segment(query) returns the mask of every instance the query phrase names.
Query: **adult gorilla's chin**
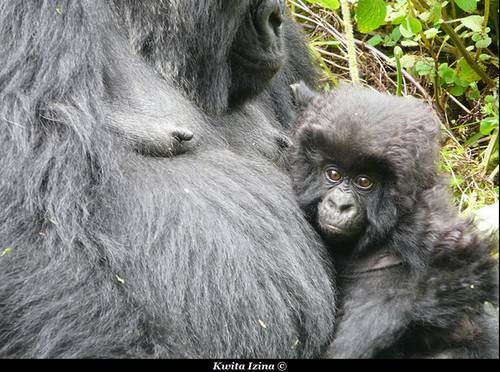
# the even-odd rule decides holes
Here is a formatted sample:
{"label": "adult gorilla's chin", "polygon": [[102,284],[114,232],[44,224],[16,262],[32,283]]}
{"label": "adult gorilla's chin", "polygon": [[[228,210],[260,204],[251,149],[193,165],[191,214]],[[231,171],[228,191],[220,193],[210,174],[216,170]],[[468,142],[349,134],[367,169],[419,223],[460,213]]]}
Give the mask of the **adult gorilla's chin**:
{"label": "adult gorilla's chin", "polygon": [[284,2],[280,0],[262,0],[254,5],[255,9],[249,13],[239,29],[232,47],[230,56],[231,78],[231,83],[229,95],[229,105],[233,107],[237,106],[248,99],[260,93],[268,86],[270,81],[283,66],[285,59],[283,28],[284,16]]}
{"label": "adult gorilla's chin", "polygon": [[[178,86],[208,114],[222,114],[240,106],[245,101],[260,94],[269,84],[287,60],[287,48],[285,44],[285,34],[294,28],[292,21],[285,16],[285,0],[233,0],[229,1],[183,0],[184,1],[154,2],[146,7],[137,5],[132,1],[125,7],[122,1],[116,1],[116,10],[128,22],[129,38],[138,53],[155,64],[158,71],[165,76],[172,77]],[[211,30],[203,35],[199,30]]]}

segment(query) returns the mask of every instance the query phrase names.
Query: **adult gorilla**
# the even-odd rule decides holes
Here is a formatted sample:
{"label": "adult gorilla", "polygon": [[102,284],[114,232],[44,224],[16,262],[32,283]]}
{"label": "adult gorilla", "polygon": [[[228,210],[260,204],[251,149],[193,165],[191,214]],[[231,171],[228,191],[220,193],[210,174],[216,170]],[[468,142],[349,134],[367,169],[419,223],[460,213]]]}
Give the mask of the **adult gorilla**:
{"label": "adult gorilla", "polygon": [[[287,174],[280,168],[284,126],[293,114],[288,84],[313,75],[298,29],[286,18],[281,26],[282,3],[274,0],[178,0],[145,2],[129,1],[27,1],[0,1],[0,274],[0,357],[310,357],[319,355],[330,339],[334,313],[330,269],[323,250],[296,206]],[[170,150],[175,144],[177,155],[169,158],[134,146],[152,131],[164,136]],[[179,134],[193,132],[194,138]]]}

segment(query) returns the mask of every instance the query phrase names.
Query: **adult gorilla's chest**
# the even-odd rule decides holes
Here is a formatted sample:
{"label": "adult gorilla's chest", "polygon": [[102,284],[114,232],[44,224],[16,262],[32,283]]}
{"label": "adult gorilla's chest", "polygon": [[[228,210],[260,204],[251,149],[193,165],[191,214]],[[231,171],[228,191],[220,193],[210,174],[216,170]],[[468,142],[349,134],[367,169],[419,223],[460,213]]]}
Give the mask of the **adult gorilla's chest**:
{"label": "adult gorilla's chest", "polygon": [[[120,276],[126,278],[130,299],[145,312],[144,318],[157,320],[149,324],[152,339],[150,347],[158,347],[154,335],[170,338],[169,345],[189,345],[168,353],[179,356],[292,357],[318,355],[331,333],[331,322],[334,304],[327,263],[322,256],[323,248],[297,208],[287,174],[275,164],[277,147],[274,137],[281,133],[255,106],[248,111],[228,116],[217,122],[198,126],[197,141],[193,149],[184,154],[169,158],[148,157],[129,152],[123,155],[123,190],[109,210],[119,211],[118,222],[112,221],[113,236],[123,248],[123,254],[111,260]],[[146,271],[156,274],[136,276]],[[218,354],[221,350],[228,350],[225,354]],[[151,301],[162,306],[151,306]]]}
{"label": "adult gorilla's chest", "polygon": [[276,119],[273,113],[263,105],[256,102],[252,102],[247,104],[243,107],[229,114],[216,118],[210,119],[213,126],[216,130],[218,135],[222,137],[229,148],[237,154],[246,157],[250,156],[259,158],[263,161],[267,160],[273,163],[279,168],[283,168],[286,149],[289,143],[288,135],[281,125]]}
{"label": "adult gorilla's chest", "polygon": [[139,125],[151,121],[189,128],[194,134],[185,153],[168,158],[144,156],[126,149],[120,156],[122,178],[116,181],[116,189],[104,196],[102,219],[121,252],[106,259],[113,272],[126,281],[127,297],[140,311],[148,342],[146,346],[160,356],[197,357],[316,357],[328,343],[333,325],[334,300],[327,260],[323,257],[324,249],[297,207],[288,176],[282,166],[282,151],[276,139],[284,134],[269,107],[257,100],[248,102],[226,114],[206,115],[169,83],[161,79],[139,60],[135,64],[115,65],[121,70],[110,75],[112,91],[110,110],[120,110],[120,115]]}

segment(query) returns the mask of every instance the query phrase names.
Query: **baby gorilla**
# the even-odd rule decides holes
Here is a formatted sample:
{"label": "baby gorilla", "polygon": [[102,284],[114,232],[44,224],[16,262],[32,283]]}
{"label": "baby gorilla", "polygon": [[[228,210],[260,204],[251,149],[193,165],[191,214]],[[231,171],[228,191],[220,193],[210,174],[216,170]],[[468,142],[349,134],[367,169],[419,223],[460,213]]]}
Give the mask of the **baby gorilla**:
{"label": "baby gorilla", "polygon": [[459,218],[451,205],[446,184],[437,171],[439,122],[429,107],[416,99],[388,96],[361,87],[344,86],[325,96],[317,96],[302,84],[293,86],[297,104],[307,107],[299,118],[294,134],[294,144],[291,154],[291,167],[294,186],[300,205],[308,218],[330,247],[337,271],[341,305],[333,342],[325,355],[330,358],[498,358],[498,313],[492,304],[498,304],[498,277],[497,266],[489,254],[492,244],[491,239],[478,236],[470,223]]}

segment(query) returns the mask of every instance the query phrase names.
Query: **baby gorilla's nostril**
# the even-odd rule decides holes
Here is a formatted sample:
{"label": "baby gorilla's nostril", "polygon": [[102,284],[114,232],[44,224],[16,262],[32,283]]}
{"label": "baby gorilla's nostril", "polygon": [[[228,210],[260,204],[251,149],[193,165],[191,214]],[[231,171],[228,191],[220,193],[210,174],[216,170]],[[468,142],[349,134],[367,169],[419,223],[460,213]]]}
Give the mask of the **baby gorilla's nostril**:
{"label": "baby gorilla's nostril", "polygon": [[267,47],[271,46],[275,38],[279,37],[280,28],[283,21],[284,9],[283,0],[263,0],[260,4],[255,15],[256,19],[255,18],[256,29],[263,38]]}
{"label": "baby gorilla's nostril", "polygon": [[339,205],[339,207],[338,207],[340,211],[344,213],[348,212],[354,208],[354,205],[352,204],[341,204],[343,205]]}
{"label": "baby gorilla's nostril", "polygon": [[351,201],[351,197],[347,197],[344,195],[341,197],[336,197],[338,198],[332,197],[328,198],[327,203],[328,207],[333,211],[337,211],[337,213],[344,215],[348,214],[352,214],[356,212],[356,208],[354,203]]}

